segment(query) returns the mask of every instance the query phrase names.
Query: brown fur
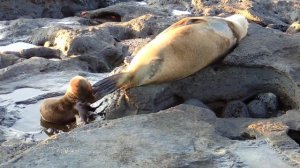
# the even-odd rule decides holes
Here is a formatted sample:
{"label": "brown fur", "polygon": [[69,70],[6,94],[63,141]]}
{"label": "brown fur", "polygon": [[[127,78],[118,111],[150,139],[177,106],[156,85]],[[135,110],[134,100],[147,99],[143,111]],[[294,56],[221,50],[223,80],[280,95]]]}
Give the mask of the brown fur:
{"label": "brown fur", "polygon": [[75,116],[80,116],[84,121],[85,119],[85,114],[80,114],[80,112],[75,106],[78,102],[85,103],[93,103],[94,101],[94,97],[91,84],[83,77],[79,76],[75,76],[75,77],[71,79],[69,86],[65,94],[62,98],[51,98],[45,99],[42,103],[40,108],[40,112],[42,116],[42,119],[48,122],[60,124],[64,124],[75,120]]}

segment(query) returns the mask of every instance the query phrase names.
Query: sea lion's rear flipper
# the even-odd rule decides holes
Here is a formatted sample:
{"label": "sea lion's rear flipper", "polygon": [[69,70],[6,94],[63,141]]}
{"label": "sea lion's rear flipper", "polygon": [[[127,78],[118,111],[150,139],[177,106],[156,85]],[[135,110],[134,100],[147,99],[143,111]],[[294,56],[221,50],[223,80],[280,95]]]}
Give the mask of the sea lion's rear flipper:
{"label": "sea lion's rear flipper", "polygon": [[120,84],[120,80],[123,76],[125,74],[121,73],[120,74],[116,74],[103,79],[97,82],[93,85],[93,91],[95,95],[96,100],[98,100],[107,95],[115,91],[121,87],[123,86],[121,85]]}

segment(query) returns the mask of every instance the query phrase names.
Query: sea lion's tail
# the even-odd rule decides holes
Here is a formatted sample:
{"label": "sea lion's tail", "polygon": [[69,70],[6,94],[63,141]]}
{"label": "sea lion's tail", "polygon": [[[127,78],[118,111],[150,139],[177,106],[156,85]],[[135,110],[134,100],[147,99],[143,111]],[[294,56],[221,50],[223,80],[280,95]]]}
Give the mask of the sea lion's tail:
{"label": "sea lion's tail", "polygon": [[111,93],[125,86],[126,86],[128,80],[126,80],[126,73],[118,73],[120,74],[115,74],[111,76],[105,78],[97,82],[93,85],[93,89],[95,96],[96,100],[98,100],[106,95]]}

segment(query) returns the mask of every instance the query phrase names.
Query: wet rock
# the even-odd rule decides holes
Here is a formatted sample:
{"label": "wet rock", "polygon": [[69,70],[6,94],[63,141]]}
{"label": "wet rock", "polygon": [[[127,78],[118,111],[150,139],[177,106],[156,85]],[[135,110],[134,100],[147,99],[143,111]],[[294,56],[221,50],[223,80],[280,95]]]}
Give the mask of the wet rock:
{"label": "wet rock", "polygon": [[0,105],[0,126],[11,127],[19,118],[20,120],[20,116],[18,111],[17,110],[9,111],[4,107],[1,107]]}
{"label": "wet rock", "polygon": [[249,117],[249,111],[247,106],[244,102],[236,100],[237,101],[232,101],[228,103],[225,107],[223,112],[223,116],[224,118],[228,118],[232,117],[234,118],[245,117]]}
{"label": "wet rock", "polygon": [[251,101],[247,106],[248,106],[250,116],[254,118],[266,118],[270,116],[270,114],[268,112],[268,108],[267,108],[265,103],[259,100],[255,100]]}

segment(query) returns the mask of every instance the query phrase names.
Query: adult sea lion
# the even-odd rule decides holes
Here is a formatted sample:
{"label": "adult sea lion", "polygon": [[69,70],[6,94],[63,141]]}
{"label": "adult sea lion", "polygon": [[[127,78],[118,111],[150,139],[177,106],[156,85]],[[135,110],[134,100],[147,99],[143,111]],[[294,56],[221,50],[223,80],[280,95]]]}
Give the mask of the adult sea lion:
{"label": "adult sea lion", "polygon": [[173,24],[168,28],[139,50],[131,62],[122,72],[108,77],[100,81],[93,85],[93,88],[96,93],[96,99],[97,99],[120,88],[124,88],[124,89],[147,84],[167,82],[184,78],[200,70],[226,54],[242,39],[246,36],[248,27],[248,21],[243,15],[233,15],[225,18],[217,17],[191,17],[185,18]]}
{"label": "adult sea lion", "polygon": [[77,124],[86,123],[87,121],[87,115],[88,110],[87,107],[89,104],[94,102],[94,97],[92,87],[88,80],[80,76],[76,76],[71,79],[67,90],[65,94],[62,98],[49,98],[44,100],[41,105],[40,110],[41,115],[43,120],[51,123],[60,124],[64,124],[76,120]]}

